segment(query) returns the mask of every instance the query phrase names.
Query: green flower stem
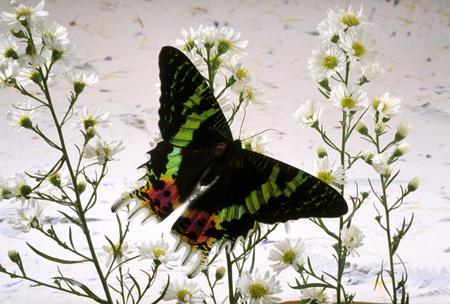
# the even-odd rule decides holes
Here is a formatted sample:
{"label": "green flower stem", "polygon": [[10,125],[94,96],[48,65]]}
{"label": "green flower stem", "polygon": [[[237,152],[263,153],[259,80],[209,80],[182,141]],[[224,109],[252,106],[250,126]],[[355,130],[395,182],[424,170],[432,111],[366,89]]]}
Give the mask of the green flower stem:
{"label": "green flower stem", "polygon": [[202,273],[205,275],[205,276],[209,287],[211,292],[210,298],[211,298],[214,304],[217,304],[217,302],[214,289],[216,285],[217,281],[216,278],[213,284],[209,278],[209,274],[208,270],[207,270]]}
{"label": "green flower stem", "polygon": [[86,238],[93,263],[96,269],[97,273],[102,285],[107,299],[107,303],[113,304],[113,302],[108,285],[103,273],[96,254],[95,248],[93,244],[83,208],[80,197],[80,195],[76,189],[77,182],[75,173],[72,167],[61,126],[55,111],[49,89],[47,84],[49,73],[51,69],[51,64],[45,75],[42,69],[38,69],[43,79],[43,92],[46,98],[51,115],[56,128],[61,148],[67,168],[69,172],[71,180],[75,190],[75,194],[76,198],[75,203],[75,207],[80,220],[81,226]]}
{"label": "green flower stem", "polygon": [[[228,293],[229,303],[231,304],[235,304],[234,296],[233,277],[233,265],[230,252],[226,249],[225,249],[227,268],[228,288]],[[231,252],[231,247],[230,250]]]}

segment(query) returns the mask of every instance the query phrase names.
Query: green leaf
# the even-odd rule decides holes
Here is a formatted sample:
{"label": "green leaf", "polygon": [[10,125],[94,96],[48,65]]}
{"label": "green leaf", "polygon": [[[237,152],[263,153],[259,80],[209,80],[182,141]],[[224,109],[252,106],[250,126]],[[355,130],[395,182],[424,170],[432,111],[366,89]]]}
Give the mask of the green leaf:
{"label": "green leaf", "polygon": [[38,255],[48,260],[61,264],[74,264],[86,262],[86,260],[67,260],[59,258],[54,257],[46,254],[40,251],[27,242],[26,244],[29,246],[32,251],[33,251]]}
{"label": "green leaf", "polygon": [[108,302],[100,298],[93,292],[84,284],[74,279],[62,277],[54,277],[51,279],[61,280],[66,282],[71,285],[79,288],[84,291],[86,295],[87,295],[96,301],[100,303],[103,303],[108,304]]}
{"label": "green leaf", "polygon": [[67,219],[71,222],[75,224],[80,227],[82,227],[80,222],[76,219],[70,216],[63,212],[58,210],[59,214],[60,213]]}

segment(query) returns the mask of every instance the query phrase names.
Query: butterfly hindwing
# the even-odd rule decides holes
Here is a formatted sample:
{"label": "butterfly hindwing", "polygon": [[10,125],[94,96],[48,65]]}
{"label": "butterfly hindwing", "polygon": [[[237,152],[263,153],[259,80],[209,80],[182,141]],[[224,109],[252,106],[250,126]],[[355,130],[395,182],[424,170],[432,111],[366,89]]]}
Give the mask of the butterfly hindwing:
{"label": "butterfly hindwing", "polygon": [[167,141],[178,147],[200,148],[214,145],[218,143],[227,142],[233,140],[231,132],[223,113],[214,95],[207,82],[190,60],[179,50],[175,48],[165,46],[161,51],[159,58],[161,89],[159,116],[159,126],[163,140]]}
{"label": "butterfly hindwing", "polygon": [[347,212],[347,205],[341,195],[332,187],[313,176],[303,171],[284,163],[261,154],[243,149],[233,149],[233,151],[226,152],[212,165],[211,169],[216,175],[206,191],[200,193],[174,225],[173,229],[184,237],[187,241],[203,250],[207,251],[216,241],[225,240],[235,241],[239,236],[245,236],[254,226],[255,222],[259,222],[271,224],[306,217],[337,217]]}

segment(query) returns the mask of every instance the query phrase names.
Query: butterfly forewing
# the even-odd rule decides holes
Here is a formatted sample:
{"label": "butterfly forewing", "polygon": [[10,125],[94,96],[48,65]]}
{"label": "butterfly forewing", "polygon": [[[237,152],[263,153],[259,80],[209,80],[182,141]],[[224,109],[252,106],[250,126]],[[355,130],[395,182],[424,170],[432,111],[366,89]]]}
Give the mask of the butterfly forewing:
{"label": "butterfly forewing", "polygon": [[159,126],[163,139],[171,143],[176,146],[184,148],[201,148],[215,145],[219,143],[229,142],[233,140],[230,129],[217,101],[207,82],[190,60],[183,53],[177,49],[172,47],[164,47],[161,51],[159,59],[161,90],[159,117],[160,115]]}

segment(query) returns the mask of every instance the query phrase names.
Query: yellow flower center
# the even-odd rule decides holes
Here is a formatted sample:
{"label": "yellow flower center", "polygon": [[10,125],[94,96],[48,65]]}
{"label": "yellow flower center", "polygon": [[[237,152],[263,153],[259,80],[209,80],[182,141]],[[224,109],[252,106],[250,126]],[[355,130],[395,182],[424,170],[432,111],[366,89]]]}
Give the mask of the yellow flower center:
{"label": "yellow flower center", "polygon": [[256,299],[260,299],[264,297],[268,294],[268,289],[266,285],[264,283],[260,282],[252,282],[249,287],[249,293],[251,297],[252,298]]}
{"label": "yellow flower center", "polygon": [[317,178],[318,178],[324,182],[328,184],[332,184],[333,180],[334,182],[334,177],[332,173],[333,172],[327,171],[319,171],[317,174]]}
{"label": "yellow flower center", "polygon": [[341,99],[341,104],[342,108],[346,108],[351,109],[355,107],[356,106],[356,102],[353,98],[349,96],[346,96]]}
{"label": "yellow flower center", "polygon": [[[378,111],[378,108],[382,102],[383,101],[379,98],[377,98],[373,100],[372,105],[373,109],[377,111]],[[384,106],[383,107],[384,109]]]}
{"label": "yellow flower center", "polygon": [[289,249],[285,251],[282,256],[281,259],[285,264],[293,264],[294,261],[296,257],[296,253],[293,249]]}
{"label": "yellow flower center", "polygon": [[154,246],[156,247],[153,247],[152,252],[155,258],[158,259],[166,254],[166,249],[162,247],[158,246]]}
{"label": "yellow flower center", "polygon": [[360,24],[358,17],[353,14],[346,14],[342,16],[341,21],[343,24],[349,27],[356,26]]}
{"label": "yellow flower center", "polygon": [[236,77],[240,80],[242,80],[248,77],[249,75],[248,71],[246,69],[240,68],[236,71]]}
{"label": "yellow flower center", "polygon": [[23,6],[16,11],[16,19],[21,21],[26,18],[30,16],[31,16],[32,12],[33,11],[29,8],[31,7]]}
{"label": "yellow flower center", "polygon": [[178,300],[183,301],[189,300],[192,296],[192,294],[189,290],[185,289],[182,289],[178,291],[176,295]]}
{"label": "yellow flower center", "polygon": [[247,89],[246,92],[246,96],[248,100],[253,100],[254,98],[254,91],[251,89]]}
{"label": "yellow flower center", "polygon": [[322,61],[322,66],[327,69],[334,69],[338,64],[338,58],[337,60],[336,56],[331,55],[326,55]]}
{"label": "yellow flower center", "polygon": [[354,52],[355,56],[360,57],[366,53],[366,51],[365,46],[358,42],[354,42],[352,45],[352,48]]}

